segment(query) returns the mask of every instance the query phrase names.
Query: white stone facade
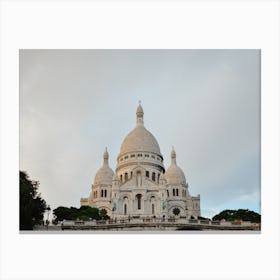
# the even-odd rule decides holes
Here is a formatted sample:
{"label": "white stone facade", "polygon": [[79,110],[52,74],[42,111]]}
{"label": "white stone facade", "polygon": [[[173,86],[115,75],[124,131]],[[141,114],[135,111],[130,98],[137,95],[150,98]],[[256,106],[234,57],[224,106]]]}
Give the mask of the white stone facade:
{"label": "white stone facade", "polygon": [[107,213],[111,218],[138,217],[154,217],[164,219],[171,217],[180,218],[184,217],[188,218],[200,216],[200,196],[192,197],[189,193],[189,186],[186,180],[184,173],[176,162],[176,154],[173,148],[171,154],[171,165],[166,171],[163,162],[163,158],[157,141],[153,135],[145,128],[143,120],[144,113],[140,103],[136,112],[136,126],[125,138],[121,146],[120,152],[117,161],[116,173],[111,169],[108,162],[109,156],[106,148],[104,155],[104,161],[103,165],[96,173],[89,198],[81,198],[80,205],[87,205],[101,209],[106,209]]}

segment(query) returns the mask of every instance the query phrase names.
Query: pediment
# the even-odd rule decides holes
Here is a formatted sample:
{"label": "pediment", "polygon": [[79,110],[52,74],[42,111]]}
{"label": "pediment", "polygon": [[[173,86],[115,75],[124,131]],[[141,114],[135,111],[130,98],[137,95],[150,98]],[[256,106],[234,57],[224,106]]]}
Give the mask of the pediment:
{"label": "pediment", "polygon": [[[138,187],[136,178],[135,176],[133,177],[120,186],[122,188],[136,188]],[[141,179],[141,186],[144,187],[158,187],[158,184],[151,180],[147,178],[142,176]]]}

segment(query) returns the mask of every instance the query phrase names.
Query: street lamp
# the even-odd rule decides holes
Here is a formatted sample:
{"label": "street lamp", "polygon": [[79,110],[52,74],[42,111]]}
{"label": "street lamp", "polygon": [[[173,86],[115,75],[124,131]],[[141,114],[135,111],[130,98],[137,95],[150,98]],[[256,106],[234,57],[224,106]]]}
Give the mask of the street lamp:
{"label": "street lamp", "polygon": [[46,209],[47,211],[47,218],[46,223],[47,229],[48,231],[49,220],[49,216],[51,209],[49,205],[48,205]]}

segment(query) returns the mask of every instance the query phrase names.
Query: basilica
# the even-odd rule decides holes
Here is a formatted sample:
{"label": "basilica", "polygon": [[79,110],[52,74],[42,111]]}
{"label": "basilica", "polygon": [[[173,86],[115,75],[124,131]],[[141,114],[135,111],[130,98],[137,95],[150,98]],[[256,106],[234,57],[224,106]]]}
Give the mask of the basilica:
{"label": "basilica", "polygon": [[187,219],[200,217],[200,195],[196,196],[191,196],[189,192],[189,186],[183,171],[178,165],[176,161],[176,153],[173,147],[171,153],[171,164],[166,170],[164,164],[164,159],[161,153],[159,145],[155,137],[144,127],[144,112],[140,103],[136,111],[136,126],[123,140],[117,160],[117,166],[115,172],[109,167],[109,155],[106,147],[103,157],[103,165],[97,172],[92,185],[89,197],[80,199],[81,206],[88,205],[100,209],[105,209],[108,215],[113,219],[150,217],[159,218],[164,220],[171,217],[176,218],[185,218]]}

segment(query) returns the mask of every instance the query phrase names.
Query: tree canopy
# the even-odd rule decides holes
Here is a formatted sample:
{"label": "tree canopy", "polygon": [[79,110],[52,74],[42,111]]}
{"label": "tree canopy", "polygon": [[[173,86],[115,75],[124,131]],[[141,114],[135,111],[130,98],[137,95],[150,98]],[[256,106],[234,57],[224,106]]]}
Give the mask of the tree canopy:
{"label": "tree canopy", "polygon": [[72,207],[69,208],[67,207],[60,206],[53,210],[53,214],[55,215],[55,219],[54,222],[56,222],[66,220],[77,220],[77,219],[86,221],[89,220],[93,219],[98,220],[102,219],[106,219],[110,218],[107,215],[107,211],[104,209],[99,210],[99,209],[88,206],[81,206],[80,208]]}
{"label": "tree canopy", "polygon": [[228,210],[224,210],[218,214],[213,217],[212,220],[221,220],[223,219],[227,221],[241,220],[246,221],[250,221],[254,223],[260,223],[261,221],[261,215],[253,211],[251,211],[248,209],[229,210],[227,209]]}
{"label": "tree canopy", "polygon": [[41,224],[43,220],[43,216],[45,211],[47,207],[45,200],[40,197],[42,196],[38,193],[39,183],[40,182],[36,181],[30,180],[28,175],[25,171],[20,171],[20,230],[32,230],[36,224]]}

